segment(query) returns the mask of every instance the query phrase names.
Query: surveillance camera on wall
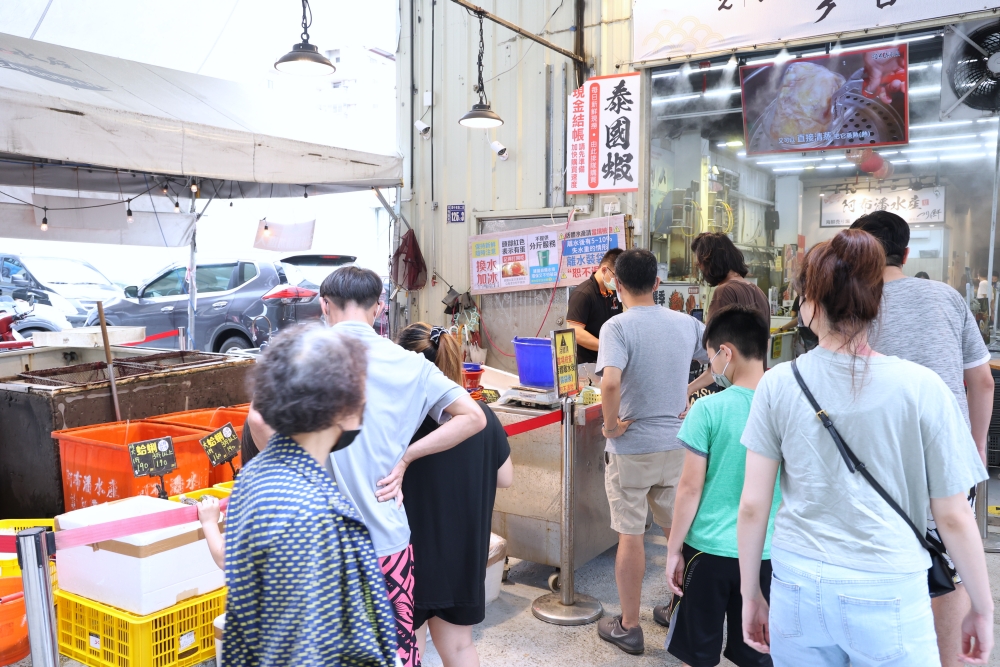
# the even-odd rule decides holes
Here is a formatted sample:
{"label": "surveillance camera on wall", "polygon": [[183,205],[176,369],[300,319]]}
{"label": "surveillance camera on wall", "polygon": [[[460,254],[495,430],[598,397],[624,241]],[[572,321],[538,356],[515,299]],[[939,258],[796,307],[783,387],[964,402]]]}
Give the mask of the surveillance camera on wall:
{"label": "surveillance camera on wall", "polygon": [[430,135],[431,127],[427,124],[417,119],[414,124],[414,126],[422,138],[428,139]]}
{"label": "surveillance camera on wall", "polygon": [[494,151],[500,160],[505,161],[509,158],[507,148],[497,141],[493,141],[490,145],[492,150]]}

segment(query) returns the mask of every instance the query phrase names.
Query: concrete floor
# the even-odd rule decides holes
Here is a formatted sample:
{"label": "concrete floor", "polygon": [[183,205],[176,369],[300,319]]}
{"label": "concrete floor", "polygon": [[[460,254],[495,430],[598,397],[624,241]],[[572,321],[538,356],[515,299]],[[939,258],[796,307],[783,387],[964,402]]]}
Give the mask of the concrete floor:
{"label": "concrete floor", "polygon": [[[594,625],[570,628],[549,625],[534,618],[531,613],[531,601],[548,592],[547,579],[553,568],[513,560],[508,580],[504,585],[499,599],[487,608],[486,620],[474,629],[474,636],[483,666],[524,667],[559,665],[584,665],[596,667],[646,667],[682,664],[663,649],[666,631],[652,620],[652,606],[666,601],[669,595],[664,576],[666,553],[665,538],[655,527],[646,537],[647,568],[643,590],[642,625],[645,635],[646,652],[641,656],[629,656],[599,639]],[[614,576],[614,561],[616,549],[612,548],[576,571],[576,590],[602,601],[606,614],[617,615],[620,611]],[[987,561],[995,602],[1000,620],[1000,554],[987,554]],[[427,667],[443,667],[440,659],[430,643],[423,664]],[[990,665],[1000,667],[1000,648],[994,650]],[[62,667],[82,667],[78,662],[63,658]],[[17,663],[14,667],[31,667],[30,658]],[[724,667],[735,667],[724,658],[720,664]],[[995,628],[995,635],[1000,641],[1000,623]],[[214,667],[214,659],[199,666]],[[994,528],[996,535],[1000,538],[1000,528]]]}

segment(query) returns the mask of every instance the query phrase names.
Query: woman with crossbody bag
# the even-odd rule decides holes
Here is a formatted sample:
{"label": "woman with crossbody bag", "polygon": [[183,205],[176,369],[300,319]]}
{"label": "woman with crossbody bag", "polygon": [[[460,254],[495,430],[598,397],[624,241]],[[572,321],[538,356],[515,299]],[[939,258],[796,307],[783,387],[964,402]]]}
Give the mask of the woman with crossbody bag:
{"label": "woman with crossbody bag", "polygon": [[[867,332],[878,311],[882,289],[883,249],[876,239],[859,230],[847,230],[813,248],[804,258],[798,280],[803,320],[818,336],[820,345],[791,364],[782,364],[766,374],[758,386],[742,441],[748,451],[738,525],[744,640],[757,651],[770,652],[776,667],[829,666],[940,667],[929,596],[950,584],[934,545],[927,541],[910,519],[924,524],[928,504],[973,603],[963,625],[963,660],[969,664],[986,665],[993,645],[993,606],[980,537],[966,497],[968,488],[988,477],[955,398],[935,372],[899,358],[879,355],[868,347]],[[759,588],[759,567],[774,483],[780,465],[783,503],[776,517],[771,551],[773,572],[769,608]]]}

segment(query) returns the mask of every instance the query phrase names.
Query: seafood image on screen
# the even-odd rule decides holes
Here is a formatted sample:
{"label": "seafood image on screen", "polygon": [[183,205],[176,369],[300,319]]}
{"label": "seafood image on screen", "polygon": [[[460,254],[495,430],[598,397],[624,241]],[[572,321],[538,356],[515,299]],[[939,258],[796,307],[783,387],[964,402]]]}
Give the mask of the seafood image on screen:
{"label": "seafood image on screen", "polygon": [[815,63],[791,63],[785,70],[775,108],[768,132],[772,139],[777,141],[783,137],[795,136],[812,133],[824,133],[830,129],[833,121],[833,100],[835,93],[847,82],[843,76]]}
{"label": "seafood image on screen", "polygon": [[746,151],[747,155],[838,149],[859,149],[908,143],[908,53],[906,43],[866,50],[745,65],[740,68]]}

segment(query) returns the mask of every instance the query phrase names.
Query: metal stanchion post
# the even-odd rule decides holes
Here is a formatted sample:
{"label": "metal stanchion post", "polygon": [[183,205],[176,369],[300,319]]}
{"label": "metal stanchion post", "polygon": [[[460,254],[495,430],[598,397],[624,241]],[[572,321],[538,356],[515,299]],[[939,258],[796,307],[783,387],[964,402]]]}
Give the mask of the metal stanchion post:
{"label": "metal stanchion post", "polygon": [[49,565],[50,545],[46,535],[53,535],[43,528],[30,528],[17,533],[17,553],[19,565],[22,570],[22,580],[32,663],[33,667],[58,667],[60,663],[58,652],[57,629]]}
{"label": "metal stanchion post", "polygon": [[566,626],[584,625],[597,621],[603,614],[603,608],[600,602],[589,596],[575,593],[574,570],[574,481],[575,449],[574,400],[566,397],[563,401],[563,426],[562,431],[563,449],[562,504],[560,539],[560,590],[558,594],[546,594],[536,599],[532,605],[532,613],[536,618],[549,623]]}
{"label": "metal stanchion post", "polygon": [[178,336],[178,342],[179,350],[183,351],[187,349],[187,344],[186,327],[182,326],[177,326]]}
{"label": "metal stanchion post", "polygon": [[996,537],[991,536],[988,530],[988,512],[989,508],[988,491],[989,482],[988,480],[979,484],[976,489],[976,499],[975,506],[976,516],[985,552],[990,553],[1000,553],[1000,540]]}

